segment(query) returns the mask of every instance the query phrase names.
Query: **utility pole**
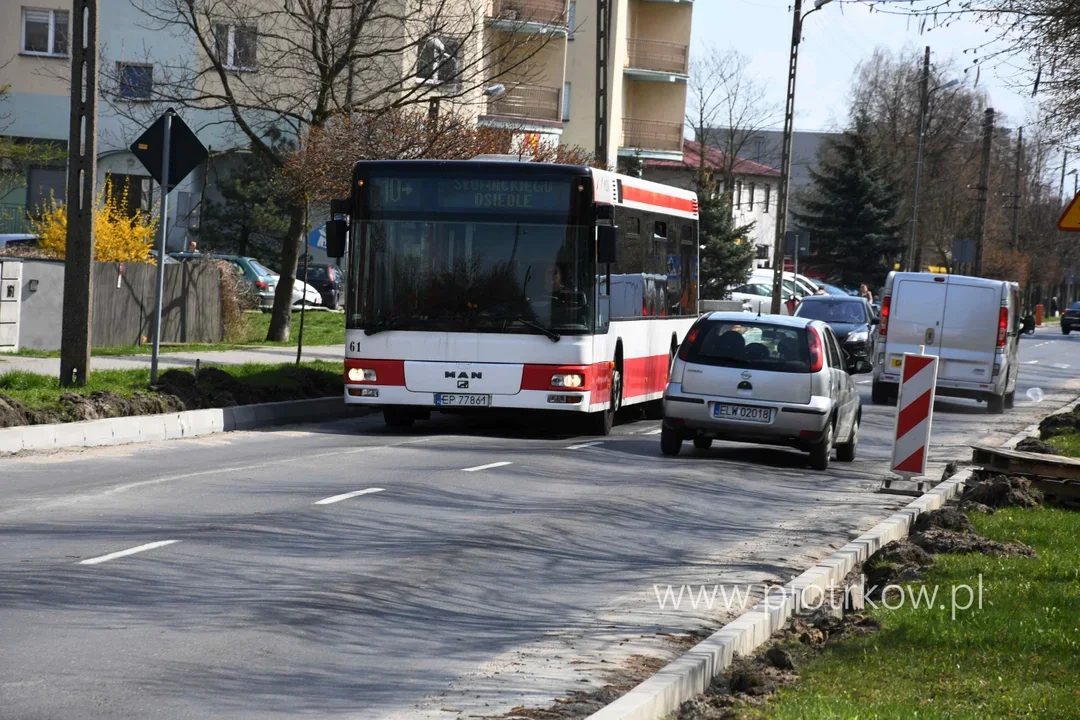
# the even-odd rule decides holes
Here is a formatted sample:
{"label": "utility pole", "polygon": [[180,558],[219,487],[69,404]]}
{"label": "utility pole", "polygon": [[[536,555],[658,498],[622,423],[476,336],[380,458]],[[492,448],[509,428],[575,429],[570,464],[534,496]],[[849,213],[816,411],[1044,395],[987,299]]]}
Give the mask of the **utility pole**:
{"label": "utility pole", "polygon": [[1023,152],[1023,127],[1018,127],[1018,137],[1016,153],[1014,184],[1014,191],[1013,195],[1014,201],[1012,217],[1012,246],[1014,251],[1019,251],[1019,216],[1020,202],[1021,168]]}
{"label": "utility pole", "polygon": [[920,183],[927,120],[929,108],[929,88],[931,47],[926,45],[921,83],[919,135],[917,141],[917,154],[915,168],[915,176],[911,234],[907,258],[907,272],[918,272],[921,268],[921,249],[919,245],[917,235]]}
{"label": "utility pole", "polygon": [[1068,150],[1065,150],[1063,154],[1063,158],[1061,170],[1061,176],[1059,190],[1059,201],[1064,203],[1064,186],[1069,155]]}
{"label": "utility pole", "polygon": [[169,184],[170,176],[170,159],[171,124],[174,112],[170,109],[164,114],[164,132],[163,136],[160,219],[156,284],[155,311],[153,329],[150,380],[151,386],[156,386],[158,378],[160,343],[162,331],[162,311],[165,269],[165,259],[167,255],[167,242],[168,196],[172,188]]}
{"label": "utility pole", "polygon": [[94,245],[93,217],[96,177],[96,154],[98,19],[97,0],[73,0],[70,38],[71,50],[71,81],[68,170],[66,192],[67,235],[65,260],[60,371],[59,383],[62,387],[85,386],[90,370],[93,286],[92,280]]}
{"label": "utility pole", "polygon": [[610,60],[610,28],[611,0],[597,0],[597,18],[596,83],[596,125],[595,148],[596,157],[605,169],[609,167],[608,132],[609,119],[608,114],[608,67]]}
{"label": "utility pole", "polygon": [[982,159],[980,175],[980,183],[978,187],[978,201],[976,229],[976,255],[973,272],[973,276],[981,276],[984,252],[989,174],[994,126],[994,119],[995,111],[991,108],[987,108],[984,115]]}

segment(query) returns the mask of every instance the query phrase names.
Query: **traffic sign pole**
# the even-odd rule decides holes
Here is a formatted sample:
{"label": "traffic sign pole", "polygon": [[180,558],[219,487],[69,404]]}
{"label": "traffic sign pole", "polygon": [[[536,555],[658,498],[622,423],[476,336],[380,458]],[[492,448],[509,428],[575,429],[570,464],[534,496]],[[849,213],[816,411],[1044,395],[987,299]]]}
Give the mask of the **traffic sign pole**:
{"label": "traffic sign pole", "polygon": [[150,381],[151,385],[157,385],[161,329],[166,250],[169,182],[170,148],[171,126],[173,112],[165,112],[164,119],[164,132],[162,162],[161,202],[158,255],[157,280],[154,315],[152,354]]}

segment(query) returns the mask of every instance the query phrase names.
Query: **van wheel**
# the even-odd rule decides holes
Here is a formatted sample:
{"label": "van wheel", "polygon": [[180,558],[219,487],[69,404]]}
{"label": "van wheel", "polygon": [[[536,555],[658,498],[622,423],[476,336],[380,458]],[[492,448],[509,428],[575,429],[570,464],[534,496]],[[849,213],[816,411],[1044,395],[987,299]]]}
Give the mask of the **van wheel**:
{"label": "van wheel", "polygon": [[809,459],[810,467],[815,470],[824,471],[828,469],[832,452],[833,436],[833,426],[831,421],[826,426],[822,439],[810,448]]}
{"label": "van wheel", "polygon": [[861,418],[857,417],[854,422],[853,427],[848,442],[836,445],[836,459],[841,462],[852,462],[855,460],[859,429]]}
{"label": "van wheel", "polygon": [[988,397],[987,402],[987,409],[989,414],[1003,414],[1005,410],[1005,397],[993,395]]}
{"label": "van wheel", "polygon": [[872,403],[876,405],[889,405],[895,402],[891,389],[887,385],[874,379],[872,386]]}
{"label": "van wheel", "polygon": [[1015,390],[1006,394],[1004,400],[1004,405],[1005,409],[1013,409],[1015,404]]}
{"label": "van wheel", "polygon": [[706,450],[711,448],[713,442],[711,438],[699,435],[695,437],[693,441],[694,447],[700,450]]}
{"label": "van wheel", "polygon": [[678,455],[681,449],[682,443],[682,439],[676,430],[670,428],[664,427],[661,433],[661,450],[664,455],[671,456]]}

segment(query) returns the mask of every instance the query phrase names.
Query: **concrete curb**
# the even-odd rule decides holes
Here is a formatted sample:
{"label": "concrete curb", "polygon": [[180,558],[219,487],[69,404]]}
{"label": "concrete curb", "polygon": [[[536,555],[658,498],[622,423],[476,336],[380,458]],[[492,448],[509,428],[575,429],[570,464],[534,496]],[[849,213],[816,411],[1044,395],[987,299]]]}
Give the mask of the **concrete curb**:
{"label": "concrete curb", "polygon": [[[1029,437],[1039,437],[1038,424],[1033,424],[1013,436],[1003,443],[1002,447],[1009,449],[1013,449],[1020,441]],[[1045,417],[1070,412],[1080,405],[1080,397],[1077,398],[1054,411],[1049,414]]]}
{"label": "concrete curb", "polygon": [[[735,654],[748,655],[766,642],[795,615],[801,614],[803,597],[816,601],[817,593],[803,593],[807,588],[816,587],[823,591],[830,585],[840,586],[842,580],[853,568],[889,542],[906,537],[916,517],[920,514],[939,508],[958,493],[973,473],[973,469],[965,468],[824,559],[785,585],[782,594],[776,593],[723,627],[620,698],[590,716],[587,720],[655,720],[677,712],[682,703],[705,691],[713,678],[730,665]],[[1013,447],[1023,438],[1037,434],[1038,426],[1033,424],[1005,442],[1002,447]],[[1080,405],[1079,397],[1048,415],[1067,412]]]}
{"label": "concrete curb", "polygon": [[349,417],[358,414],[356,406],[347,406],[341,396],[334,397],[198,410],[156,415],[113,418],[81,422],[24,426],[0,429],[0,455],[25,451],[52,450],[77,447],[94,447],[167,440],[256,428]]}
{"label": "concrete curb", "polygon": [[783,586],[783,594],[776,593],[722,628],[619,699],[590,716],[588,720],[655,720],[677,711],[682,703],[705,691],[713,677],[730,665],[735,654],[748,655],[763,644],[793,616],[802,613],[804,597],[815,603],[820,596],[815,592],[803,592],[814,586],[823,592],[830,585],[839,586],[844,578],[853,568],[889,542],[905,537],[917,516],[938,508],[956,494],[971,474],[971,470],[963,470],[904,507]]}

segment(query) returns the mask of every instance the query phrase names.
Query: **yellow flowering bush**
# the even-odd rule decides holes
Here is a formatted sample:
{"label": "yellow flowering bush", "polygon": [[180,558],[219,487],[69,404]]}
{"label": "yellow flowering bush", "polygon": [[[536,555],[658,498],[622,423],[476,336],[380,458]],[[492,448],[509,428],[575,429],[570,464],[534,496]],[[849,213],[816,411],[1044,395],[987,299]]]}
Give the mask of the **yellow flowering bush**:
{"label": "yellow flowering bush", "polygon": [[[112,178],[108,176],[96,199],[94,217],[95,247],[94,259],[103,262],[136,262],[154,264],[151,252],[159,220],[150,213],[139,210],[130,218],[123,209],[127,205],[128,191],[126,184],[118,198],[111,191]],[[62,259],[66,256],[67,222],[67,210],[65,205],[57,203],[53,197],[46,205],[38,220],[33,223],[33,231],[39,238],[39,247],[45,254]]]}

